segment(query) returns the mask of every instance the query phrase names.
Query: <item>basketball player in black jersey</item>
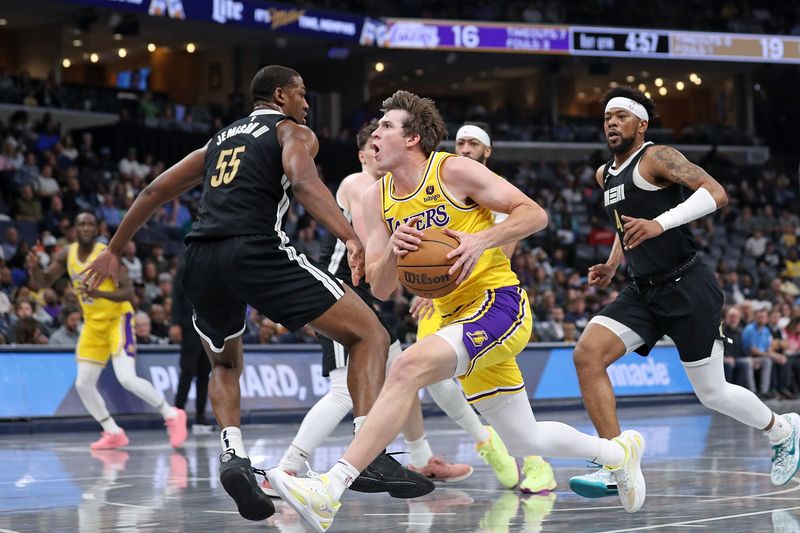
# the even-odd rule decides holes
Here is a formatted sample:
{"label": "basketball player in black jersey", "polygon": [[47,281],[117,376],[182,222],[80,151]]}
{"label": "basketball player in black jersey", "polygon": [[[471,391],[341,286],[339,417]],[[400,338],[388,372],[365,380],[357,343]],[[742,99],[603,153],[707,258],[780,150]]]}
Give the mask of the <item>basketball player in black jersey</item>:
{"label": "basketball player in black jersey", "polygon": [[[239,379],[243,366],[242,340],[247,304],[293,331],[307,324],[346,347],[351,355],[348,382],[356,416],[367,414],[383,385],[389,337],[374,313],[353,293],[325,270],[295,250],[282,228],[292,193],[307,211],[344,243],[352,274],[352,284],[357,286],[364,272],[364,248],[327,188],[318,177],[314,161],[319,146],[315,134],[304,125],[308,107],[302,77],[292,69],[275,65],[262,68],[251,81],[251,95],[255,108],[252,113],[216,133],[209,142],[160,175],[142,191],[122,221],[108,248],[86,270],[86,283],[92,288],[108,276],[118,279],[120,253],[134,234],[161,205],[202,183],[203,189],[198,218],[186,239],[188,243],[183,283],[194,309],[193,322],[213,366],[209,389],[213,411],[220,425],[223,450],[220,471],[221,484],[237,504],[241,516],[261,521],[274,513],[274,506],[258,487],[241,437]],[[400,476],[408,492],[417,497],[434,489],[428,480],[417,486],[418,475],[398,467],[387,474]],[[373,482],[387,492],[391,487],[382,478]]]}
{"label": "basketball player in black jersey", "polygon": [[[589,268],[589,284],[595,287],[607,287],[624,257],[632,283],[623,289],[617,298],[592,319],[578,341],[574,357],[586,409],[600,437],[613,438],[620,434],[613,389],[606,368],[632,350],[645,357],[662,336],[667,335],[674,341],[688,377],[700,401],[706,406],[766,433],[773,448],[771,480],[776,485],[786,484],[797,471],[800,452],[800,418],[796,413],[778,416],[749,390],[726,382],[723,367],[722,305],[724,297],[712,270],[698,258],[696,245],[687,224],[727,205],[727,194],[717,181],[675,149],[644,141],[645,134],[656,105],[640,91],[627,87],[616,87],[605,94],[604,133],[614,158],[597,170],[596,179],[604,191],[604,205],[618,233],[608,261]],[[575,492],[588,497],[601,497],[614,492],[613,481],[604,469],[592,474],[571,479],[570,486]]]}

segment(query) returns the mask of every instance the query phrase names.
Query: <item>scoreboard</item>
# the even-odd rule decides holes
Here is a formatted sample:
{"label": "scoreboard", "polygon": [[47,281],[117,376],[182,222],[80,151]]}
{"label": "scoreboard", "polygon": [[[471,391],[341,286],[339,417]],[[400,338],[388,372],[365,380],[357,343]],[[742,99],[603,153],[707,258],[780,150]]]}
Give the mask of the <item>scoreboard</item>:
{"label": "scoreboard", "polygon": [[800,37],[784,36],[605,27],[575,26],[563,24],[539,24],[445,20],[441,19],[371,18],[348,13],[293,6],[269,0],[139,0],[57,0],[66,3],[139,12],[150,16],[203,21],[321,38],[370,47],[427,50],[447,50],[585,56],[699,60],[734,62],[800,63]]}
{"label": "scoreboard", "polygon": [[700,60],[738,62],[800,63],[800,37],[785,36],[621,28],[458,21],[431,19],[386,19],[371,25],[365,24],[361,37],[361,44],[391,48],[500,52],[588,56]]}

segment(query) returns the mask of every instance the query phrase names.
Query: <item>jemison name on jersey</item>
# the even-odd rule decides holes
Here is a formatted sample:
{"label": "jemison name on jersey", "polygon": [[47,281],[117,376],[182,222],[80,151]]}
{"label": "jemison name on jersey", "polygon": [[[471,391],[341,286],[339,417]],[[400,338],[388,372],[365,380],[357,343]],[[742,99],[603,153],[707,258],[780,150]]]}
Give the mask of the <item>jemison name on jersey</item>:
{"label": "jemison name on jersey", "polygon": [[250,134],[254,137],[257,138],[270,129],[268,126],[259,124],[259,123],[255,121],[248,124],[243,124],[229,128],[220,132],[217,136],[217,146],[221,145],[222,142],[236,135],[243,134]]}

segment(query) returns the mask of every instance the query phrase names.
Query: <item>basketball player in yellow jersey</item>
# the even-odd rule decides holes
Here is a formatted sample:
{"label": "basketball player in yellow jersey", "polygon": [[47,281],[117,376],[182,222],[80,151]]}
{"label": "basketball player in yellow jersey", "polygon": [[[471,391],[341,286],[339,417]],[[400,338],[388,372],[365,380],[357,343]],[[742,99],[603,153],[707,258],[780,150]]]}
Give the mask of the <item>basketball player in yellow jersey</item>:
{"label": "basketball player in yellow jersey", "polygon": [[122,386],[159,411],[165,419],[171,445],[177,449],[187,437],[186,415],[183,410],[172,407],[148,381],[136,375],[134,356],[136,352],[133,317],[134,309],[131,303],[133,292],[130,281],[124,277],[118,287],[108,278],[97,289],[88,290],[80,280],[80,274],[106,246],[95,242],[98,234],[97,221],[93,213],[85,212],[76,216],[77,241],[59,252],[44,273],[34,253],[28,256],[27,266],[31,279],[40,288],[51,285],[66,273],[78,294],[84,322],[76,349],[77,374],[75,387],[82,402],[90,414],[102,427],[103,431],[100,439],[91,444],[91,450],[114,449],[127,445],[129,441],[123,429],[116,424],[97,388],[97,380],[111,357],[115,375]]}
{"label": "basketball player in yellow jersey", "polygon": [[[557,486],[552,467],[541,456],[528,456],[523,459],[522,473],[524,477],[520,482],[520,471],[516,462],[506,451],[502,443],[490,427],[479,426],[483,434],[477,436],[471,432],[476,439],[476,449],[484,461],[492,467],[500,483],[509,488],[519,487],[522,493],[536,493],[554,490]],[[488,127],[484,122],[466,122],[457,131],[455,142],[456,155],[467,157],[487,166],[492,150],[492,143]],[[412,313],[418,317],[417,339],[420,340],[435,332],[442,321],[442,316],[433,309],[431,300],[419,298],[412,305]],[[522,382],[521,372],[517,368],[509,372],[509,385]],[[501,247],[505,257],[511,258],[517,245],[512,242]],[[508,217],[505,213],[494,212],[492,221],[498,225]],[[434,392],[429,386],[429,391],[435,400]],[[513,367],[517,366],[513,360]]]}
{"label": "basketball player in yellow jersey", "polygon": [[[640,466],[645,441],[637,431],[627,431],[612,440],[589,436],[559,422],[540,422],[535,419],[521,380],[516,381],[514,359],[528,342],[532,326],[530,305],[500,246],[514,242],[546,227],[547,215],[541,207],[508,182],[472,159],[434,151],[444,137],[445,125],[433,101],[400,90],[383,102],[383,115],[372,138],[379,170],[388,174],[364,193],[364,215],[368,238],[366,254],[366,277],[376,298],[387,299],[397,287],[397,258],[417,249],[426,227],[438,226],[461,243],[447,255],[456,259],[450,273],[458,272],[455,291],[434,301],[443,320],[437,332],[406,348],[391,367],[379,396],[345,454],[329,472],[298,480],[276,469],[268,471],[270,482],[283,499],[318,531],[328,530],[340,505],[339,498],[357,475],[396,437],[408,414],[419,387],[457,376],[474,405],[500,436],[513,456],[539,455],[589,460],[605,465],[617,479],[622,504],[629,513],[639,510],[644,503],[645,485]],[[501,224],[493,224],[492,211],[509,214]]]}

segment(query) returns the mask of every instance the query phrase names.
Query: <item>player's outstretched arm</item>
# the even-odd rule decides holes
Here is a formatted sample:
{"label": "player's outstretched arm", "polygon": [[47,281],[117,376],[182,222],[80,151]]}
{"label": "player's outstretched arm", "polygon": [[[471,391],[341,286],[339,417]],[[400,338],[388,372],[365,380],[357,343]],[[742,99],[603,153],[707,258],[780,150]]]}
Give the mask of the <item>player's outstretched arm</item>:
{"label": "player's outstretched arm", "polygon": [[308,128],[287,120],[278,125],[278,137],[282,147],[282,157],[283,169],[290,182],[295,197],[315,219],[346,245],[348,252],[348,260],[353,276],[353,284],[357,285],[364,272],[364,253],[363,246],[349,223],[343,215],[332,194],[319,177],[313,158],[318,148],[318,144],[315,134]]}
{"label": "player's outstretched arm", "polygon": [[67,269],[66,265],[67,261],[68,247],[65,247],[55,255],[45,271],[40,267],[39,259],[35,252],[29,252],[26,261],[26,268],[35,290],[39,290],[45,287],[51,286],[55,281],[59,279],[65,274]]}
{"label": "player's outstretched arm", "polygon": [[452,157],[445,160],[442,171],[443,178],[448,189],[459,198],[470,198],[479,204],[495,212],[508,214],[508,218],[501,223],[475,234],[469,234],[447,230],[445,231],[460,240],[460,246],[448,254],[448,258],[459,257],[450,271],[451,274],[462,268],[456,283],[460,283],[469,276],[481,255],[486,249],[498,247],[517,241],[545,228],[548,223],[548,216],[545,210],[508,181],[502,179],[482,164],[465,157]]}
{"label": "player's outstretched arm", "polygon": [[646,240],[657,236],[664,232],[705,216],[726,205],[728,201],[727,195],[723,187],[700,167],[688,161],[679,151],[667,146],[655,146],[646,152],[640,163],[640,171],[643,175],[659,180],[680,184],[694,191],[686,200],[652,220],[638,219],[626,216],[622,217],[624,230],[623,245],[629,250],[634,248]]}
{"label": "player's outstretched arm", "polygon": [[119,225],[107,248],[83,271],[84,281],[90,289],[95,289],[105,278],[110,277],[118,284],[119,280],[119,259],[126,245],[138,230],[155,212],[163,204],[179,196],[202,182],[206,147],[203,147],[192,152],[161,174],[139,194]]}

